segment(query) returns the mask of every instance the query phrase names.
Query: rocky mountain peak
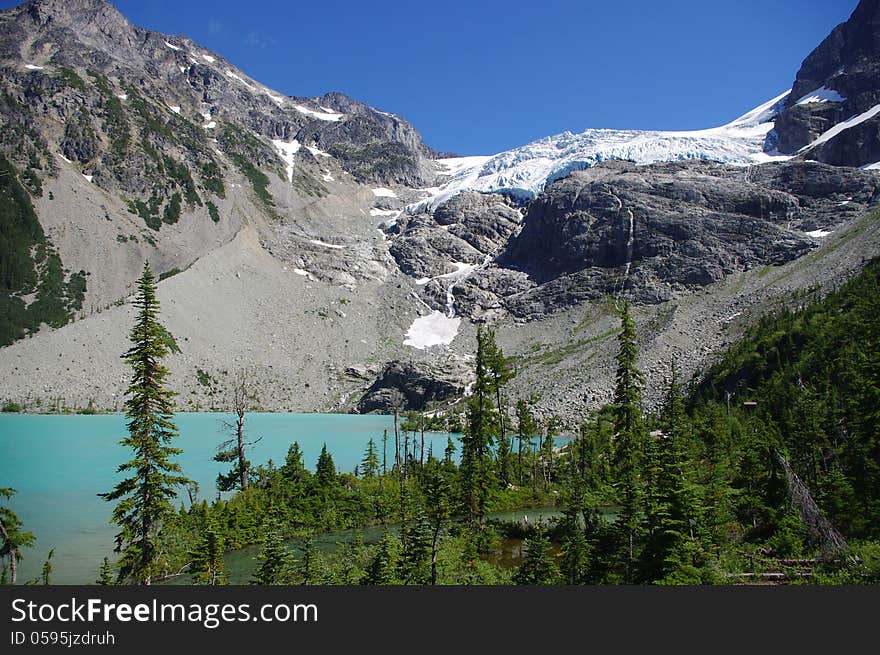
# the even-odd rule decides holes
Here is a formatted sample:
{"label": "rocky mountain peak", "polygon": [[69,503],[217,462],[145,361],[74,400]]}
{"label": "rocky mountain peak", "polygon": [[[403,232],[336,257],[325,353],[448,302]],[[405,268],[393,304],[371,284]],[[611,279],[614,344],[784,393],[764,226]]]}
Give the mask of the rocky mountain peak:
{"label": "rocky mountain peak", "polygon": [[92,31],[99,31],[109,35],[113,33],[108,28],[121,29],[128,29],[132,26],[123,15],[111,4],[105,0],[31,0],[21,6],[25,11],[39,26],[47,26],[51,23],[58,25],[74,26]]}
{"label": "rocky mountain peak", "polygon": [[788,154],[799,154],[807,158],[837,165],[860,166],[880,161],[879,118],[872,112],[880,103],[880,0],[862,0],[847,21],[839,25],[807,56],[798,72],[783,112],[778,116],[775,126],[779,151]]}
{"label": "rocky mountain peak", "polygon": [[850,76],[864,68],[872,68],[876,66],[880,47],[880,0],[862,0],[854,11],[849,20],[837,26],[805,60],[797,74],[792,91],[787,103],[789,107],[806,94],[823,85],[826,81],[839,75],[845,79],[848,69]]}

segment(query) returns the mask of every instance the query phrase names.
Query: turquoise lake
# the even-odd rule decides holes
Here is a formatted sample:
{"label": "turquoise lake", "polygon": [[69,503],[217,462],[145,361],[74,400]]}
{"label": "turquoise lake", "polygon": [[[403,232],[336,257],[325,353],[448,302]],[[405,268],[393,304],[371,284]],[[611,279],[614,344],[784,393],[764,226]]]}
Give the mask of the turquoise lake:
{"label": "turquoise lake", "polygon": [[[81,584],[94,582],[103,556],[112,556],[115,526],[109,523],[113,506],[96,495],[110,490],[120,477],[115,468],[129,458],[130,450],[117,444],[126,434],[125,415],[0,415],[0,487],[14,487],[18,492],[8,504],[36,537],[36,547],[25,549],[19,568],[19,583],[38,576],[49,550],[54,547],[52,583],[60,584]],[[313,470],[325,441],[339,472],[352,472],[362,459],[369,439],[374,437],[381,456],[383,430],[389,429],[389,461],[393,450],[393,416],[325,414],[250,413],[245,420],[249,440],[261,439],[249,449],[248,459],[256,465],[272,460],[280,466],[292,441],[299,441],[307,468]],[[186,475],[200,484],[200,498],[216,498],[216,476],[228,466],[212,460],[219,444],[229,437],[221,421],[231,419],[230,415],[218,413],[178,413],[175,419],[180,435],[172,444],[185,452],[177,459]],[[432,444],[434,452],[441,455],[447,443],[447,434],[425,433],[425,448]]]}

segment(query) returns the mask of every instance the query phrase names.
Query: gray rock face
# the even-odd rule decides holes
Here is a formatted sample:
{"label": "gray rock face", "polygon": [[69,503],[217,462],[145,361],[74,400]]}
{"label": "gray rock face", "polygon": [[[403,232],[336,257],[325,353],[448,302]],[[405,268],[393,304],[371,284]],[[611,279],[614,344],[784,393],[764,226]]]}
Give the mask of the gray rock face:
{"label": "gray rock face", "polygon": [[[236,154],[255,166],[281,169],[278,156],[268,139],[297,140],[303,145],[314,145],[333,154],[363,182],[421,184],[432,174],[426,160],[434,154],[405,120],[376,110],[336,92],[317,98],[281,97],[218,56],[186,38],[146,31],[131,24],[105,0],[33,0],[18,7],[0,13],[0,87],[24,109],[37,131],[48,135],[48,144],[60,140],[53,125],[67,125],[62,150],[69,159],[102,166],[104,173],[96,182],[108,190],[150,190],[150,181],[163,176],[162,157],[182,158],[195,169],[215,159],[206,141],[217,138],[223,151],[231,154],[230,140],[240,141]],[[161,165],[127,169],[120,162],[141,154]],[[343,115],[339,120],[320,120],[322,115],[331,115],[321,107]],[[82,139],[83,130],[94,132],[96,139]],[[303,149],[299,159],[306,161],[310,155]],[[231,128],[234,137],[222,138]],[[9,119],[12,110],[1,112]]]}
{"label": "gray rock face", "polygon": [[[784,153],[793,154],[808,145],[824,132],[842,121],[867,111],[880,102],[880,0],[862,0],[848,20],[835,28],[829,35],[804,61],[797,75],[783,112],[776,118],[775,127],[779,150]],[[857,166],[880,161],[880,120],[876,117],[845,130],[829,141],[804,152],[803,157],[836,165]],[[816,102],[796,104],[801,98],[822,87],[838,92],[845,100],[841,102]]]}
{"label": "gray rock face", "polygon": [[780,265],[804,255],[819,243],[805,232],[831,229],[878,199],[880,180],[870,173],[813,163],[795,162],[742,168],[703,163],[680,163],[638,166],[615,162],[574,174],[553,184],[529,206],[522,229],[496,261],[499,266],[527,276],[526,285],[520,277],[507,278],[515,284],[505,290],[503,283],[493,289],[500,303],[517,317],[536,317],[588,300],[610,295],[644,303],[662,302],[685,290],[707,285],[735,272],[765,265]]}
{"label": "gray rock face", "polygon": [[[418,279],[430,278],[423,287],[427,302],[436,309],[445,306],[447,289],[455,282],[454,278],[444,277],[456,272],[455,263],[479,267],[501,250],[519,227],[522,218],[520,213],[505,197],[495,194],[485,194],[466,192],[452,198],[431,213],[425,212],[414,215],[402,215],[394,229],[397,233],[390,248],[390,252],[403,272]],[[462,297],[462,307],[474,304],[475,298]],[[462,292],[457,282],[453,291],[457,303]],[[475,294],[474,287],[469,287],[471,297]]]}
{"label": "gray rock face", "polygon": [[392,361],[387,364],[378,378],[365,393],[357,405],[357,413],[393,413],[395,409],[402,411],[425,409],[429,403],[446,400],[461,395],[465,389],[456,380],[456,376],[448,377],[450,373],[432,369],[424,364],[418,365],[396,361]]}

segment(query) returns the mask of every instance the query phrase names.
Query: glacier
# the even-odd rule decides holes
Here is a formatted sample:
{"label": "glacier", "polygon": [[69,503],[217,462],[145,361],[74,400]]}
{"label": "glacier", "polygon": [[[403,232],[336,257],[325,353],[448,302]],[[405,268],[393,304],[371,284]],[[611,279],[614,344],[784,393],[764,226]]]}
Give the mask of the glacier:
{"label": "glacier", "polygon": [[689,131],[670,131],[589,129],[576,135],[568,131],[541,139],[517,148],[490,156],[475,156],[436,160],[437,171],[444,183],[426,190],[428,196],[409,206],[408,210],[433,209],[461,191],[501,192],[525,199],[535,196],[549,184],[576,170],[583,170],[605,160],[626,160],[641,164],[695,159],[745,165],[789,158],[767,147],[769,135],[790,91],[786,91],[727,124],[713,128]]}

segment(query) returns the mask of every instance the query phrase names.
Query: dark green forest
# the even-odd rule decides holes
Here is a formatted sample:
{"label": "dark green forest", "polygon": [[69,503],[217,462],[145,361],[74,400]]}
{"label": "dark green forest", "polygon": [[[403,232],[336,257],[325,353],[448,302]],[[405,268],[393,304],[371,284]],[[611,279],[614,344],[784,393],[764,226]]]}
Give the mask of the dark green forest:
{"label": "dark green forest", "polygon": [[[96,583],[226,584],[228,553],[252,544],[260,547],[250,582],[262,584],[868,584],[880,579],[880,425],[880,341],[878,333],[880,262],[874,261],[855,277],[824,297],[817,292],[803,294],[793,306],[763,318],[707,371],[690,381],[680,380],[672,361],[662,407],[656,413],[643,411],[644,378],[638,367],[638,335],[627,306],[622,306],[613,403],[584,417],[561,447],[554,439],[564,427],[551,416],[538,421],[528,400],[508,397],[505,389],[513,373],[491,329],[478,329],[475,363],[476,383],[459,420],[462,434],[441,453],[424,450],[422,434],[441,419],[417,414],[400,415],[395,430],[371,439],[355,472],[339,472],[325,447],[312,472],[293,442],[284,461],[252,465],[246,458],[247,436],[242,428],[217,456],[232,467],[217,483],[228,495],[196,489],[174,465],[172,408],[162,387],[166,371],[157,363],[168,350],[168,335],[161,326],[151,280],[142,281],[141,316],[132,332],[132,349],[125,355],[135,371],[129,404],[133,477],[104,497],[117,502],[119,561],[96,563]],[[321,532],[372,527],[383,530],[377,544],[356,539],[331,552],[320,552],[309,538]],[[537,524],[490,519],[500,509],[557,505],[561,516]],[[136,502],[144,461],[161,462],[163,469],[145,473],[153,489],[149,529],[141,534],[143,504]],[[512,543],[519,553],[515,561],[500,562],[497,553]]]}
{"label": "dark green forest", "polygon": [[[81,271],[70,274],[64,270],[60,258],[42,229],[33,207],[30,193],[19,177],[15,167],[0,156],[0,348],[38,330],[44,324],[59,328],[71,320],[76,312],[81,310],[86,289],[86,271]],[[30,185],[37,196],[42,194],[41,188]],[[30,179],[24,173],[21,179]]]}

